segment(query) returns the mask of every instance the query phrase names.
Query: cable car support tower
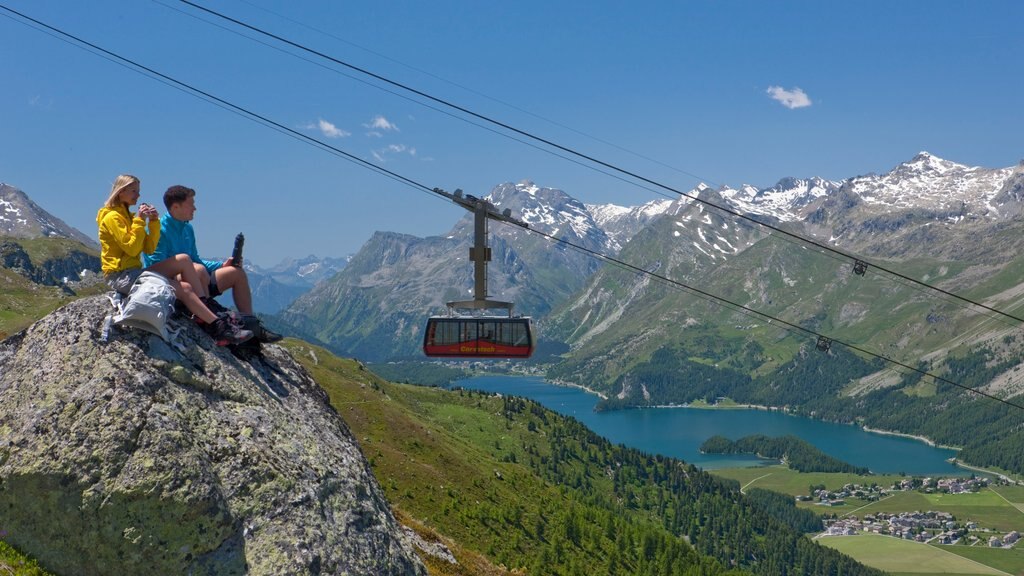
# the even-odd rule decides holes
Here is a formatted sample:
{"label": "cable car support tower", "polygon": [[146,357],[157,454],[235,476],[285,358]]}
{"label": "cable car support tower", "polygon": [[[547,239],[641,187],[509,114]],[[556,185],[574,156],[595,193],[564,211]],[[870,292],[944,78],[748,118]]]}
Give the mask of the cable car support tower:
{"label": "cable car support tower", "polygon": [[513,315],[513,303],[488,299],[487,290],[487,264],[491,259],[491,248],[487,245],[488,218],[512,224],[524,228],[529,228],[529,224],[511,216],[511,210],[506,208],[502,213],[489,201],[470,195],[464,195],[461,189],[456,189],[453,194],[435,187],[434,192],[446,197],[474,214],[474,243],[470,250],[470,259],[474,264],[474,300],[447,302],[450,317],[456,309],[507,309],[510,319]]}

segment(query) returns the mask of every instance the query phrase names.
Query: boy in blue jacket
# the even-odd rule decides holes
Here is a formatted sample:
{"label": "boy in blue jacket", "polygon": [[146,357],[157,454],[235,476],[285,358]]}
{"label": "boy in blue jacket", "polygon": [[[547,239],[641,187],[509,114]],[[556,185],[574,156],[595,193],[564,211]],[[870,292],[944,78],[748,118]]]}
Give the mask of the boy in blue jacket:
{"label": "boy in blue jacket", "polygon": [[263,342],[277,342],[283,337],[263,327],[259,320],[253,313],[251,292],[247,276],[240,262],[235,263],[231,257],[222,262],[201,259],[197,252],[194,229],[190,223],[196,211],[194,189],[176,184],[167,189],[163,198],[167,211],[160,219],[160,237],[155,252],[144,256],[147,265],[180,254],[188,255],[201,279],[201,285],[193,288],[203,302],[214,312],[226,310],[213,298],[231,289],[235,306],[242,317],[243,326],[253,331],[256,340]]}

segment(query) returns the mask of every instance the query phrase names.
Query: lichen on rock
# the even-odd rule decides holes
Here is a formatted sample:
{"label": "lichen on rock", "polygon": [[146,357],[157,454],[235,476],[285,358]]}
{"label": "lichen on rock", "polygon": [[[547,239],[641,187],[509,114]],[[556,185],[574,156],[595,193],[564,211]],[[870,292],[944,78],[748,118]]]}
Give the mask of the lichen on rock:
{"label": "lichen on rock", "polygon": [[244,360],[217,346],[191,322],[176,320],[183,354],[148,333],[114,330],[106,343],[100,340],[101,321],[110,310],[108,300],[101,296],[74,301],[0,344],[0,524],[9,543],[37,558],[46,569],[70,574],[422,574],[426,572],[403,536],[350,431],[330,406],[325,393],[282,347],[264,346],[262,358]]}

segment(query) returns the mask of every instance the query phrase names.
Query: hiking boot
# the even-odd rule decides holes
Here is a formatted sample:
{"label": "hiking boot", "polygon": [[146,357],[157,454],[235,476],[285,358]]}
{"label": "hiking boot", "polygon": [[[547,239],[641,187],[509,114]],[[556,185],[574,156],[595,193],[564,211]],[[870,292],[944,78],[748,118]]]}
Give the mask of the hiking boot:
{"label": "hiking boot", "polygon": [[253,337],[253,331],[242,329],[233,323],[225,316],[219,316],[216,321],[211,324],[203,324],[202,327],[214,340],[217,346],[236,345],[247,341]]}
{"label": "hiking boot", "polygon": [[261,343],[274,343],[283,340],[284,336],[278,333],[271,331],[261,324],[260,325],[260,329],[257,337]]}
{"label": "hiking boot", "polygon": [[210,311],[219,316],[225,315],[229,316],[235,325],[240,325],[237,313],[227,308],[221,304],[215,299],[211,297],[203,297],[199,299]]}
{"label": "hiking boot", "polygon": [[254,315],[243,315],[241,319],[243,327],[253,332],[256,340],[262,343],[272,343],[281,341],[284,337],[281,335],[266,328],[258,317]]}

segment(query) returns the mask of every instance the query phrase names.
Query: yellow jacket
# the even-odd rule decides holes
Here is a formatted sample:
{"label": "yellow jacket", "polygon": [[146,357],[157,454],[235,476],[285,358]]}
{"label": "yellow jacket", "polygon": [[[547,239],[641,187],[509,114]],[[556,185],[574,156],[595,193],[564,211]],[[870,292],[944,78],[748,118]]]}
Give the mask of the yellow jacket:
{"label": "yellow jacket", "polygon": [[102,269],[105,274],[129,269],[142,267],[140,256],[141,252],[152,253],[156,248],[160,234],[160,220],[153,220],[148,223],[148,235],[146,221],[131,213],[123,205],[115,208],[102,207],[97,214]]}

